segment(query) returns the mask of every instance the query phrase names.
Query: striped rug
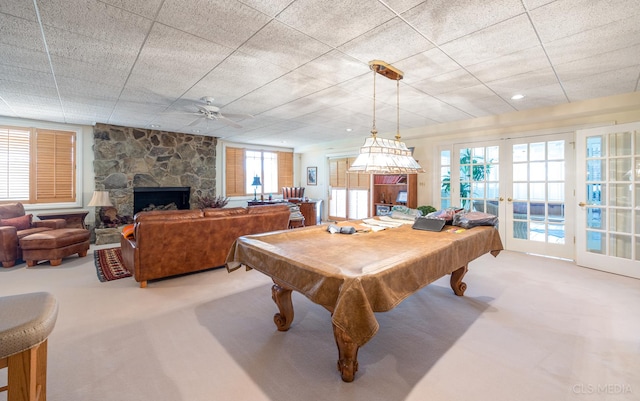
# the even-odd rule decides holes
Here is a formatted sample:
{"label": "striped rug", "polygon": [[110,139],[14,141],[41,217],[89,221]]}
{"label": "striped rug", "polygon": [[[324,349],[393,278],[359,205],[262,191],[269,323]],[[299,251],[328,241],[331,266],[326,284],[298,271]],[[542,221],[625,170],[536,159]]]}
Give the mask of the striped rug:
{"label": "striped rug", "polygon": [[99,249],[94,251],[95,264],[98,278],[102,282],[115,280],[131,276],[131,274],[124,266],[122,259],[121,250],[119,246],[114,248]]}

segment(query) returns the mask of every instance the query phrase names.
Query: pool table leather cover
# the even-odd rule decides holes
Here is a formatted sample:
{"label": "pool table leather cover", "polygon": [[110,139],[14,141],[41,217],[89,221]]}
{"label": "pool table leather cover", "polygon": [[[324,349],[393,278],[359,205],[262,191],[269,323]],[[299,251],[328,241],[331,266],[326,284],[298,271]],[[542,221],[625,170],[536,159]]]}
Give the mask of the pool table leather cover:
{"label": "pool table leather cover", "polygon": [[[373,312],[382,312],[391,310],[407,297],[435,280],[452,273],[451,285],[456,295],[463,295],[466,285],[462,282],[468,263],[489,252],[496,257],[503,248],[498,230],[488,225],[465,230],[458,227],[447,226],[440,232],[415,230],[409,225],[379,231],[350,234],[328,233],[326,225],[239,237],[233,245],[227,259],[227,269],[232,271],[244,265],[248,269],[253,268],[272,278],[276,286],[299,292],[331,312],[334,328],[345,334],[359,348],[375,335],[380,327]],[[279,305],[274,292],[274,301]]]}

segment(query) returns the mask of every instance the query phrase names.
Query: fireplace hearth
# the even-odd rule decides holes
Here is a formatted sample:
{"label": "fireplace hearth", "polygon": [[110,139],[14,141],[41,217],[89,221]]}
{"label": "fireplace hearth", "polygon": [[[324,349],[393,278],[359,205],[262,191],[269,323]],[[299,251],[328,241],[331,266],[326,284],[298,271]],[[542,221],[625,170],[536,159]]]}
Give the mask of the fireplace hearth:
{"label": "fireplace hearth", "polygon": [[190,209],[190,187],[138,187],[133,188],[134,198],[134,215],[144,209],[149,208],[150,205],[154,205],[154,209],[160,209],[167,205],[174,203],[178,209]]}

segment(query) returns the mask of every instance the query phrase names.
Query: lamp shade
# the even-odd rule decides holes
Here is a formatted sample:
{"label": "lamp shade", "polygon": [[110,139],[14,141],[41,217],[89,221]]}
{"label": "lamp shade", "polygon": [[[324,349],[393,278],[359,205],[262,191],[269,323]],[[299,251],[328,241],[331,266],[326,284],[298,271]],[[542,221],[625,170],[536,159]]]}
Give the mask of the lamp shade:
{"label": "lamp shade", "polygon": [[93,195],[87,206],[100,207],[113,206],[110,200],[108,191],[94,191]]}
{"label": "lamp shade", "polygon": [[254,186],[260,186],[262,185],[260,179],[260,178],[257,174],[255,177],[254,175],[253,181],[251,185]]}

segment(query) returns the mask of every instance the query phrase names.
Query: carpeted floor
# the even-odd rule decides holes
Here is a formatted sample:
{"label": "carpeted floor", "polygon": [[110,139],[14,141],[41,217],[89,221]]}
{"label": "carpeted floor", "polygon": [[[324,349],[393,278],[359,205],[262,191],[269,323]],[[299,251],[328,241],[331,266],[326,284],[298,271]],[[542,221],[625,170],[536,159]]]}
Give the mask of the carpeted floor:
{"label": "carpeted floor", "polygon": [[[640,398],[640,314],[640,281],[578,267],[569,262],[503,251],[497,258],[486,255],[471,263],[464,281],[469,285],[464,297],[454,296],[446,277],[426,287],[389,312],[375,314],[381,326],[377,335],[358,352],[360,367],[353,383],[343,383],[336,369],[337,350],[332,333],[329,312],[294,292],[295,319],[289,332],[277,332],[272,319],[277,309],[271,298],[271,281],[259,272],[239,270],[231,273],[218,269],[171,279],[151,281],[147,289],[141,289],[131,277],[102,283],[97,280],[93,257],[65,258],[61,266],[39,265],[31,269],[22,265],[0,271],[0,295],[46,290],[54,294],[60,303],[59,319],[49,339],[48,401],[187,401],[233,400],[244,401],[286,400],[383,400],[387,401],[460,400],[524,401],[553,400],[636,400]],[[0,372],[0,387],[6,378]]]}

